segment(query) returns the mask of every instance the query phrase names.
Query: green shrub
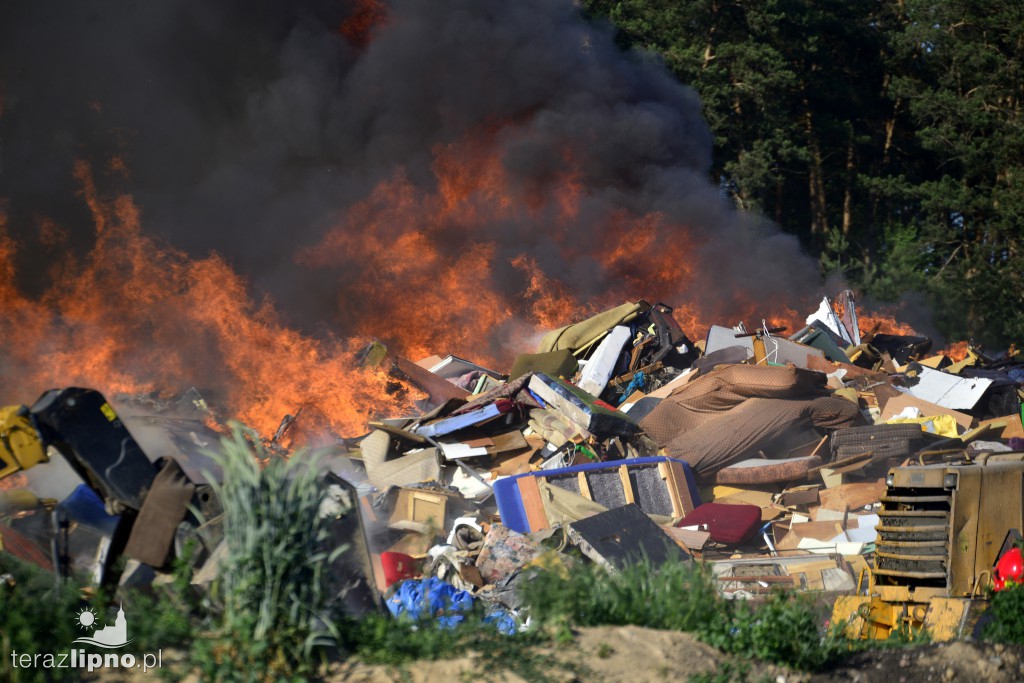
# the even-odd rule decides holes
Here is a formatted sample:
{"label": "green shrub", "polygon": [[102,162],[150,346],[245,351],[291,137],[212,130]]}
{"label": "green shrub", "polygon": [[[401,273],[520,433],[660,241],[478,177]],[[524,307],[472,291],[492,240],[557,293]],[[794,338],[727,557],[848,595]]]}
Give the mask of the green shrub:
{"label": "green shrub", "polygon": [[543,623],[553,624],[566,620],[578,626],[617,625],[639,625],[668,630],[696,631],[705,623],[714,619],[723,602],[719,599],[707,572],[700,567],[680,562],[668,562],[655,570],[645,561],[628,567],[621,572],[611,573],[594,564],[580,563],[571,570],[571,578],[565,578],[556,571],[541,571],[528,585],[526,600],[531,615]]}
{"label": "green shrub", "polygon": [[435,624],[427,622],[420,624],[404,619],[395,619],[387,615],[371,615],[352,622],[344,630],[347,649],[356,653],[362,661],[372,664],[402,665],[417,660],[434,660],[447,659],[458,656],[465,652],[479,631],[494,631],[493,627],[481,624],[479,618],[472,618],[455,628],[438,628]]}
{"label": "green shrub", "polygon": [[721,663],[712,671],[689,675],[687,678],[687,683],[747,683],[750,671],[750,664],[746,662],[735,663],[726,661]]}
{"label": "green shrub", "polygon": [[985,618],[989,621],[983,628],[982,634],[985,639],[999,642],[1024,644],[1024,584],[1014,583],[1009,583],[1005,589],[993,594]]}
{"label": "green shrub", "polygon": [[198,592],[191,584],[195,543],[189,542],[181,556],[174,559],[172,581],[168,583],[155,583],[144,589],[120,587],[113,596],[103,592],[97,594],[91,601],[97,614],[108,613],[110,622],[119,606],[123,605],[126,612],[133,615],[145,615],[144,619],[134,619],[131,633],[134,646],[141,651],[153,651],[164,648],[188,646],[195,638],[197,627],[205,614]]}
{"label": "green shrub", "polygon": [[818,669],[848,650],[847,643],[831,635],[822,636],[818,628],[819,616],[811,600],[789,593],[774,593],[761,604],[721,599],[708,571],[694,563],[670,562],[654,568],[647,562],[640,562],[616,573],[610,573],[593,564],[582,563],[571,570],[571,578],[552,570],[544,571],[528,584],[526,600],[531,616],[547,627],[564,633],[568,626],[627,625],[692,632],[702,640],[726,652],[745,658],[754,658],[805,670]]}
{"label": "green shrub", "polygon": [[324,572],[332,558],[324,546],[327,534],[318,514],[325,493],[318,480],[317,455],[300,450],[287,461],[266,451],[257,439],[247,440],[245,430],[236,425],[230,438],[223,439],[221,452],[212,455],[223,470],[223,482],[215,487],[224,511],[224,530],[227,552],[213,591],[220,596],[220,619],[208,638],[198,638],[193,653],[206,680],[277,681],[309,677],[316,670],[315,654],[324,646],[334,644],[336,634],[323,612],[325,603],[323,586]]}
{"label": "green shrub", "polygon": [[710,621],[697,633],[702,639],[726,652],[749,658],[755,658],[803,670],[816,670],[833,660],[844,648],[843,643],[830,635],[822,636],[819,631],[817,613],[811,601],[806,595],[778,591],[772,593],[764,603],[752,604],[742,601],[727,602],[718,618]]}
{"label": "green shrub", "polygon": [[136,648],[141,651],[153,651],[164,648],[186,646],[193,642],[196,635],[195,618],[186,605],[169,591],[159,590],[154,596],[137,591],[131,591],[124,594],[123,602],[125,610],[133,615],[146,615],[144,619],[133,620],[132,637]]}
{"label": "green shrub", "polygon": [[67,679],[70,669],[42,669],[13,667],[11,657],[12,652],[29,654],[68,651],[73,640],[82,634],[77,630],[75,617],[85,605],[76,586],[69,583],[58,586],[53,575],[6,553],[0,553],[0,621],[0,680],[16,683]]}

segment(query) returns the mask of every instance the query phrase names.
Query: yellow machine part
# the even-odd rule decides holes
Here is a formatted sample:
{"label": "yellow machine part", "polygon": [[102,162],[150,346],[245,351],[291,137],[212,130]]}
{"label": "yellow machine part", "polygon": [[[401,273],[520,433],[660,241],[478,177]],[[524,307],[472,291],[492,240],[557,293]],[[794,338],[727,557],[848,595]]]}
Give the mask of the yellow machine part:
{"label": "yellow machine part", "polygon": [[28,510],[33,510],[41,506],[46,499],[41,499],[32,492],[25,489],[13,489],[15,490],[0,491],[0,515],[12,512]]}
{"label": "yellow machine part", "polygon": [[27,409],[23,406],[8,406],[0,408],[0,479],[24,469],[28,469],[48,459],[39,434],[29,418]]}
{"label": "yellow machine part", "polygon": [[911,634],[924,630],[932,641],[940,642],[961,638],[973,615],[976,619],[978,613],[988,605],[984,600],[965,598],[933,598],[927,603],[897,602],[886,602],[877,597],[855,595],[838,597],[833,607],[832,624],[842,626],[844,635],[852,639],[885,640],[900,630]]}

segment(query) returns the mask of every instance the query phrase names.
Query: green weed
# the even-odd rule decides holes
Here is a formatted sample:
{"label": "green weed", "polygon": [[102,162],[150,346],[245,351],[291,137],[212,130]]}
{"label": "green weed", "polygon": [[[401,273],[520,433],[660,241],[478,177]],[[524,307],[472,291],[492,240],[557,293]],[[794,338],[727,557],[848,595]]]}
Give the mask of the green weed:
{"label": "green weed", "polygon": [[250,439],[243,428],[235,424],[231,437],[222,440],[221,452],[211,454],[223,469],[223,483],[214,486],[224,510],[224,532],[227,552],[214,593],[220,596],[218,623],[209,635],[198,639],[192,653],[206,680],[231,681],[281,681],[301,679],[313,675],[318,665],[316,655],[336,641],[337,633],[324,611],[323,575],[336,549],[325,549],[326,530],[321,523],[319,512],[324,495],[315,465],[318,455],[304,451],[297,452],[287,461],[267,452],[257,438]]}
{"label": "green weed", "polygon": [[698,637],[723,651],[747,658],[751,657],[802,670],[817,670],[835,659],[846,651],[845,642],[830,635],[822,636],[819,632],[818,615],[810,599],[803,595],[782,591],[770,594],[766,601],[756,604],[740,601],[726,601],[718,617],[698,630]]}
{"label": "green weed", "polygon": [[[193,570],[192,559],[195,549],[195,542],[189,542],[181,556],[174,559],[171,583],[151,586],[149,592],[135,589],[119,590],[116,602],[123,602],[127,611],[133,614],[146,614],[146,619],[133,620],[132,638],[140,650],[151,651],[162,648],[188,646],[194,639],[199,626],[206,614],[198,593],[191,584]],[[95,601],[101,608],[107,608],[109,601],[99,599]]]}
{"label": "green weed", "polygon": [[11,658],[12,653],[25,654],[67,651],[73,640],[82,634],[77,629],[76,615],[86,606],[77,588],[69,583],[57,586],[54,576],[7,553],[0,553],[0,612],[4,616],[0,622],[0,680],[16,683],[33,683],[37,681],[64,680],[70,677],[70,669],[16,668]]}
{"label": "green weed", "polygon": [[640,562],[616,573],[610,573],[593,564],[580,563],[573,568],[571,580],[554,571],[542,571],[530,582],[526,598],[531,616],[546,624],[556,624],[566,620],[577,626],[618,625],[639,625],[668,630],[697,631],[702,625],[715,618],[721,603],[705,570],[679,562],[666,563],[655,570],[646,562]]}
{"label": "green weed", "polygon": [[556,633],[567,632],[570,626],[635,625],[660,629],[686,631],[725,652],[749,659],[754,658],[804,670],[817,670],[848,651],[846,642],[818,631],[819,614],[811,601],[795,594],[775,593],[761,604],[724,600],[718,594],[708,571],[692,563],[670,562],[654,568],[647,562],[640,562],[613,574],[593,564],[580,564],[573,568],[571,578],[565,578],[556,571],[543,571],[530,582],[526,600],[533,618]]}
{"label": "green weed", "polygon": [[1014,583],[1008,583],[1005,589],[992,594],[990,605],[985,618],[987,622],[982,630],[983,637],[987,640],[1006,643],[1024,643],[1024,584]]}
{"label": "green weed", "polygon": [[687,679],[687,683],[747,683],[751,665],[746,662],[742,662],[735,664],[727,661],[722,663],[717,667],[713,671],[690,675]]}

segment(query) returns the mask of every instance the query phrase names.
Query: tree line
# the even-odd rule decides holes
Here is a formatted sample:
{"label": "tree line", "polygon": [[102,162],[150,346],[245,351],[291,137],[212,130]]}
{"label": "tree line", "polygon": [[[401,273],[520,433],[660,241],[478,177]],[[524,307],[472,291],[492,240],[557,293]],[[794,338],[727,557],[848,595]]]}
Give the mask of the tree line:
{"label": "tree line", "polygon": [[939,330],[952,339],[973,339],[993,349],[1024,340],[1024,127],[1024,3],[991,0],[581,0],[591,19],[612,21],[621,45],[653,51],[677,77],[697,90],[716,143],[711,177],[740,209],[762,213],[799,238],[809,253],[818,255],[823,273],[839,271],[864,294],[892,302],[914,290],[929,298]]}

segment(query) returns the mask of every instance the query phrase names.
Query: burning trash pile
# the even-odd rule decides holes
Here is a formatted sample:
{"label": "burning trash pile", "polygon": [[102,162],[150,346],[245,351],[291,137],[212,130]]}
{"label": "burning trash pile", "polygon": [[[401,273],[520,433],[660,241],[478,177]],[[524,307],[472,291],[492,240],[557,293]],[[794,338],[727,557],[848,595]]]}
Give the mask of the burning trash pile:
{"label": "burning trash pile", "polygon": [[[1013,350],[994,358],[979,348],[933,353],[927,337],[862,329],[852,292],[843,291],[833,302],[825,298],[796,333],[777,327],[713,326],[696,342],[665,304],[633,301],[546,333],[539,345],[498,371],[452,355],[408,361],[373,341],[358,354],[359,365],[387,376],[391,392],[415,398],[416,413],[372,419],[367,435],[336,440],[317,464],[335,502],[330,536],[349,550],[326,561],[333,601],[355,615],[384,610],[452,625],[479,602],[502,633],[515,633],[528,623],[520,591],[536,569],[591,561],[614,573],[638,561],[702,563],[725,598],[754,598],[778,588],[837,595],[835,616],[853,637],[886,637],[902,624],[925,625],[938,639],[959,636],[989,585],[1020,578],[998,563],[1022,536],[1024,451],[1021,405],[1024,360]],[[34,405],[4,408],[0,476],[21,487],[2,492],[8,524],[0,526],[4,550],[57,573],[90,572],[96,583],[146,583],[168,569],[190,539],[200,547],[195,583],[205,585],[215,578],[225,544],[217,462],[208,456],[225,430],[195,389],[174,401],[144,396],[120,397],[116,410],[96,390],[69,388],[46,392]],[[288,457],[289,433],[301,433],[302,413],[287,416],[263,444],[270,457]],[[24,512],[42,506],[53,512],[53,527]],[[120,555],[129,559],[123,574],[114,570]]]}

